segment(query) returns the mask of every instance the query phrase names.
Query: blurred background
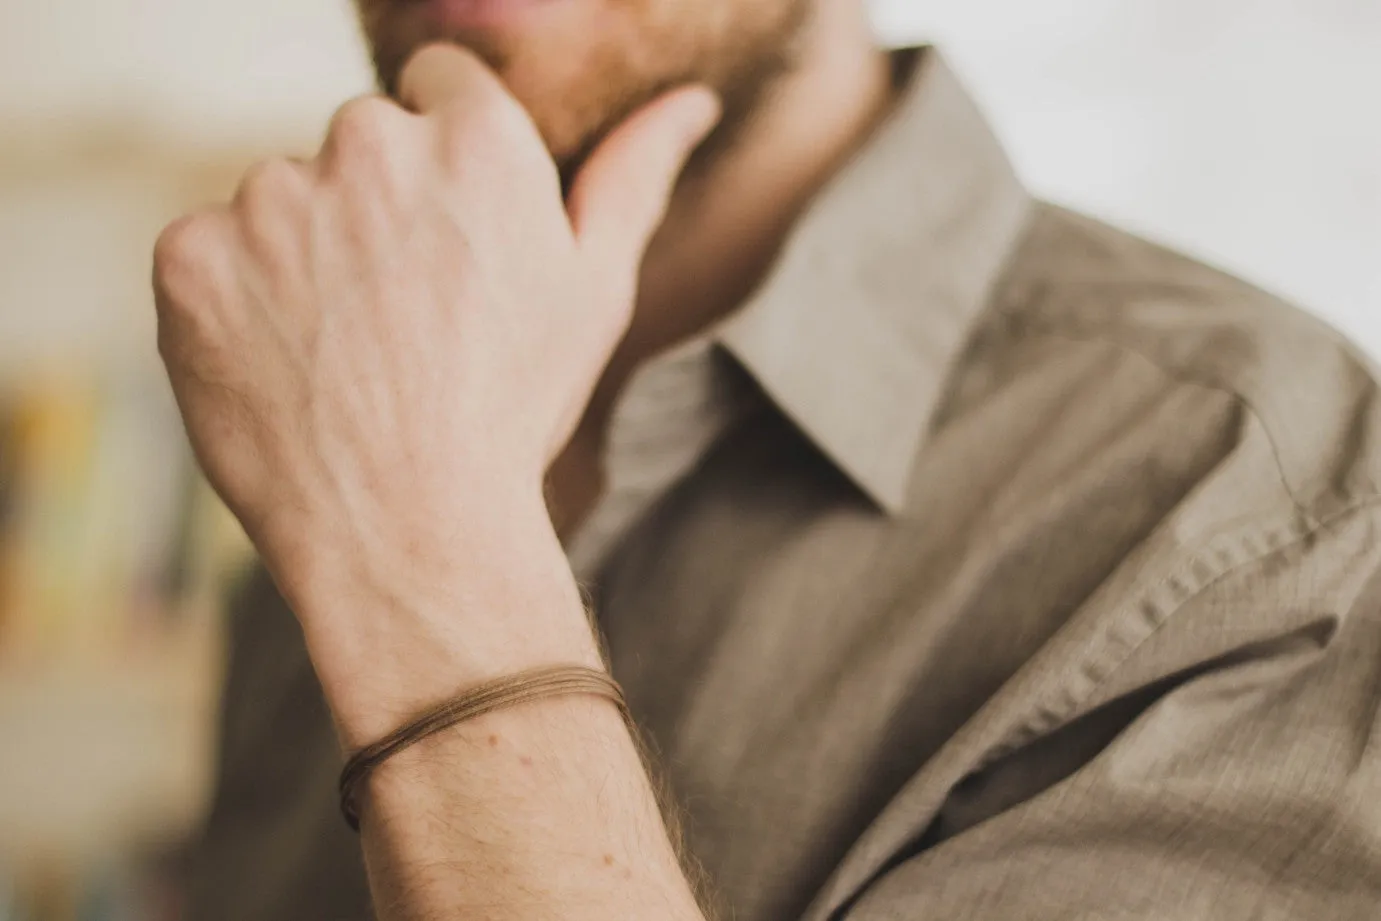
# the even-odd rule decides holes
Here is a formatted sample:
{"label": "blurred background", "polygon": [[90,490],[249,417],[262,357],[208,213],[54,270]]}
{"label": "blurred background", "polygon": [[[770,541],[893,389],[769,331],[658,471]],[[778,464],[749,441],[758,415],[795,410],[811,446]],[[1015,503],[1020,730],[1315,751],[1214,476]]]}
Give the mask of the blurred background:
{"label": "blurred background", "polygon": [[[370,74],[345,0],[65,0],[59,2],[0,3],[0,921],[164,921],[178,917],[179,852],[206,801],[219,669],[219,585],[244,556],[244,541],[195,476],[156,360],[148,282],[150,248],[160,226],[185,209],[227,195],[243,167],[265,153],[310,152],[336,104],[370,87]],[[939,41],[989,113],[1034,190],[1183,248],[1304,304],[1381,356],[1381,0],[879,0],[877,28],[890,41]]]}

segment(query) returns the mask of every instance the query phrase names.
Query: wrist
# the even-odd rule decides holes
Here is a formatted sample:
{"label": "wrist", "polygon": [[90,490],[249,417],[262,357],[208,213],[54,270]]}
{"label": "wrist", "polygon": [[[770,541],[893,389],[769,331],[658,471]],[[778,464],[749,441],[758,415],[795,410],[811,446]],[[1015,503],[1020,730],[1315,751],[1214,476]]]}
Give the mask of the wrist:
{"label": "wrist", "polygon": [[353,748],[377,740],[426,708],[479,682],[535,667],[562,664],[604,666],[576,584],[538,494],[535,501],[492,492],[435,517],[460,523],[440,528],[430,515],[421,527],[402,527],[405,517],[369,528],[340,526],[278,534],[266,561],[303,628],[308,650],[346,747]]}

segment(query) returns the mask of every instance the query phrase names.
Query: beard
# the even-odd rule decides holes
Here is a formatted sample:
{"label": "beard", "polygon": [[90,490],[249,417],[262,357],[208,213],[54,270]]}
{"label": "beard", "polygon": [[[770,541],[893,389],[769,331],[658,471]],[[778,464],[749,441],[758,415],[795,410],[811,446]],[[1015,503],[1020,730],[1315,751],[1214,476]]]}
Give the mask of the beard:
{"label": "beard", "polygon": [[536,20],[513,32],[449,31],[439,28],[416,0],[356,0],[382,92],[396,97],[398,76],[413,50],[430,41],[450,41],[472,50],[495,71],[531,115],[567,185],[590,154],[611,131],[639,108],[671,89],[691,83],[706,84],[720,93],[724,114],[719,126],[694,157],[688,170],[695,171],[733,145],[758,112],[775,84],[795,67],[800,43],[817,0],[565,0],[540,11]]}

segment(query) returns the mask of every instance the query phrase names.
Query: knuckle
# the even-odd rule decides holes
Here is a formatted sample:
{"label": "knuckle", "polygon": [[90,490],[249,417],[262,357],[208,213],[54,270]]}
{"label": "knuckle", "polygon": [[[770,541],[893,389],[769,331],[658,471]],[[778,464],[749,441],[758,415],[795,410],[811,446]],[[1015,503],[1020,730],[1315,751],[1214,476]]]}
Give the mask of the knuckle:
{"label": "knuckle", "polygon": [[465,173],[478,165],[487,167],[481,173],[491,176],[506,172],[520,176],[526,182],[542,182],[543,190],[549,185],[560,186],[557,169],[528,113],[514,100],[495,94],[486,94],[468,101],[467,106],[454,108],[439,126],[442,157],[449,170]]}
{"label": "knuckle", "polygon": [[535,127],[526,109],[513,98],[504,93],[494,92],[480,95],[475,108],[475,116],[483,129],[510,142],[520,141],[529,144],[540,141]]}
{"label": "knuckle", "polygon": [[154,304],[161,336],[174,328],[181,330],[201,325],[205,318],[200,314],[213,309],[225,293],[225,267],[228,257],[225,234],[216,213],[200,213],[186,216],[175,221],[161,232],[154,246]]}
{"label": "knuckle", "polygon": [[286,159],[268,159],[256,163],[246,171],[233,200],[233,206],[241,218],[253,227],[301,201],[306,196],[306,179],[300,166]]}
{"label": "knuckle", "polygon": [[332,120],[328,136],[328,144],[338,150],[348,150],[354,153],[377,154],[383,149],[389,135],[397,130],[398,118],[402,113],[394,104],[379,96],[364,96],[349,101],[338,110]]}
{"label": "knuckle", "polygon": [[260,161],[251,166],[243,177],[237,197],[250,200],[272,200],[295,195],[301,189],[303,182],[301,171],[296,165],[286,159],[277,158]]}
{"label": "knuckle", "polygon": [[172,222],[159,234],[154,247],[154,259],[155,281],[165,288],[204,273],[210,260],[211,251],[214,244],[213,229],[207,216],[202,214],[189,214]]}

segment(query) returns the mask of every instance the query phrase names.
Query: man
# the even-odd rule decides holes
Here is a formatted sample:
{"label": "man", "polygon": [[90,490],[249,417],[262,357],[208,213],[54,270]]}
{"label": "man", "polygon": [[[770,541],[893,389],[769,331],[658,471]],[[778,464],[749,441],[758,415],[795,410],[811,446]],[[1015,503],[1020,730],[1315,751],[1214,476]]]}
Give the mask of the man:
{"label": "man", "polygon": [[[256,543],[265,564],[235,599],[218,793],[196,861],[195,919],[643,918],[827,919],[1365,919],[1381,906],[1381,454],[1378,389],[1365,362],[1321,325],[1245,284],[1089,220],[1029,199],[937,51],[877,51],[859,0],[361,0],[386,99],[360,99],[341,109],[318,158],[258,166],[230,205],[175,223],[156,249],[161,348],[200,462]],[[528,700],[455,725],[388,757],[363,782],[358,840],[337,813],[339,755],[376,742],[460,691],[547,665],[603,666],[577,586],[584,585],[609,661],[671,793],[663,803],[616,706],[592,693]]]}

